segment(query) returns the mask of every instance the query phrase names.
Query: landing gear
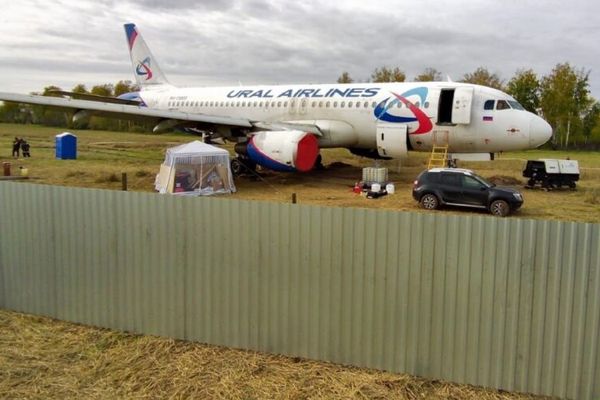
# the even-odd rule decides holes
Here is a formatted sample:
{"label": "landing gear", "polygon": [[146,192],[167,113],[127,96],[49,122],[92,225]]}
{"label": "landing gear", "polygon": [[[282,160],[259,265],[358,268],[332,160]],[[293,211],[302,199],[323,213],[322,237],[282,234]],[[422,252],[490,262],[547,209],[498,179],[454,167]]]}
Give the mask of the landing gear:
{"label": "landing gear", "polygon": [[231,171],[234,176],[239,176],[248,173],[254,173],[256,170],[256,165],[253,161],[246,157],[239,155],[239,156],[231,160]]}
{"label": "landing gear", "polygon": [[325,168],[322,162],[322,158],[321,154],[318,154],[314,165],[314,169],[319,170],[324,170]]}

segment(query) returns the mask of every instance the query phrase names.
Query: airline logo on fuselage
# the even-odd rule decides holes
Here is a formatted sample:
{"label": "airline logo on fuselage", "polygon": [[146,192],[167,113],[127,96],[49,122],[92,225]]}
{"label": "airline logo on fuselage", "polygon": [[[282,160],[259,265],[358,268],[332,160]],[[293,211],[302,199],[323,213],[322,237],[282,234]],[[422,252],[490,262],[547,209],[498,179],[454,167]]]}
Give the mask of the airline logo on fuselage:
{"label": "airline logo on fuselage", "polygon": [[150,67],[151,65],[151,61],[150,57],[146,57],[144,60],[139,62],[135,70],[137,75],[142,76],[146,76],[145,80],[147,80],[151,79],[153,75]]}
{"label": "airline logo on fuselage", "polygon": [[[418,122],[419,126],[415,131],[410,132],[410,134],[421,134],[429,132],[433,127],[431,120],[419,107],[407,98],[413,96],[418,96],[420,101],[419,106],[424,106],[427,98],[428,90],[426,87],[418,87],[407,91],[399,95],[393,92],[391,92],[394,97],[391,102],[389,97],[380,102],[374,109],[374,114],[376,118],[382,121],[393,123],[405,123]],[[402,102],[408,109],[412,115],[410,117],[395,115],[388,112],[394,107],[400,105]]]}

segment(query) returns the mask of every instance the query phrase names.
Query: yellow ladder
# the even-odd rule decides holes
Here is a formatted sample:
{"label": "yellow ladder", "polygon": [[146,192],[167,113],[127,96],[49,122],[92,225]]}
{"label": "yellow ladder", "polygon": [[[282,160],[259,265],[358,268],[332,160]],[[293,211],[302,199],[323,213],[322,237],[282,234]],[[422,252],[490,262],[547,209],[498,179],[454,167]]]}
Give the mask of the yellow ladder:
{"label": "yellow ladder", "polygon": [[428,169],[439,167],[446,167],[448,149],[448,145],[440,146],[433,145],[431,154],[429,160],[428,165]]}

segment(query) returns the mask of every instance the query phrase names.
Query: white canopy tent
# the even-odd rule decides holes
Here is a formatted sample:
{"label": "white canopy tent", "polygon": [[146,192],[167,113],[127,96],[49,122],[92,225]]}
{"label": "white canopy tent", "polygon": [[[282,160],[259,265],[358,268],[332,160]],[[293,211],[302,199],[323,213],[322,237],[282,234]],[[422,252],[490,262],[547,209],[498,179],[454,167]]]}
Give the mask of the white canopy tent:
{"label": "white canopy tent", "polygon": [[161,193],[169,193],[181,195],[207,195],[236,192],[230,167],[230,160],[228,151],[199,141],[195,141],[167,149],[165,159],[155,181],[155,190]]}

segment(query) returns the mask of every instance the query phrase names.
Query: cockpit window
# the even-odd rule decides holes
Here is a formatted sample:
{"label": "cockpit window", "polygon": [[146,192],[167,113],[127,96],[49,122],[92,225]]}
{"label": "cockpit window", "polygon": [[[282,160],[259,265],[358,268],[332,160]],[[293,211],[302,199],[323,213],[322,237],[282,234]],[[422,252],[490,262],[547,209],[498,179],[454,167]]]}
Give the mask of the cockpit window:
{"label": "cockpit window", "polygon": [[518,110],[524,110],[524,108],[521,104],[516,101],[512,100],[508,100],[509,103],[512,108]]}
{"label": "cockpit window", "polygon": [[484,110],[493,110],[494,108],[494,100],[486,100],[484,104]]}
{"label": "cockpit window", "polygon": [[508,102],[504,100],[498,100],[497,104],[496,105],[496,110],[502,110],[509,109],[511,108]]}

